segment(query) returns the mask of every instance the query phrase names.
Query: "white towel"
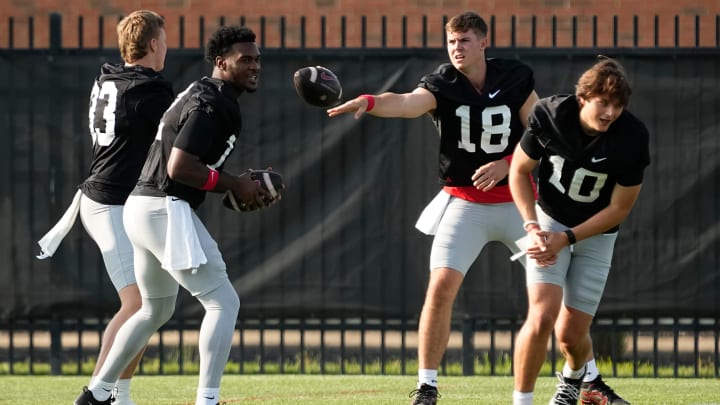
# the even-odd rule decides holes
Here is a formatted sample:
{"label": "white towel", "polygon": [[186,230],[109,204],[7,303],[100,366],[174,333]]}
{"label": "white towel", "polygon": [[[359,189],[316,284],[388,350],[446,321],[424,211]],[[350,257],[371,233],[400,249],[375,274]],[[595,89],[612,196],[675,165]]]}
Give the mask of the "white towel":
{"label": "white towel", "polygon": [[415,227],[426,235],[435,235],[435,234],[449,202],[452,196],[443,190],[441,190],[424,209],[417,221]]}
{"label": "white towel", "polygon": [[80,200],[83,192],[79,189],[74,196],[71,204],[58,222],[54,225],[52,229],[45,234],[38,242],[41,249],[40,255],[35,256],[39,259],[44,259],[52,256],[61,243],[64,238],[72,228],[79,212],[80,204]]}
{"label": "white towel", "polygon": [[185,201],[176,197],[166,196],[166,202],[167,214],[168,214],[165,246],[161,267],[166,270],[184,270],[191,269],[195,272],[200,265],[207,263],[207,259],[201,247],[193,221],[191,206]]}

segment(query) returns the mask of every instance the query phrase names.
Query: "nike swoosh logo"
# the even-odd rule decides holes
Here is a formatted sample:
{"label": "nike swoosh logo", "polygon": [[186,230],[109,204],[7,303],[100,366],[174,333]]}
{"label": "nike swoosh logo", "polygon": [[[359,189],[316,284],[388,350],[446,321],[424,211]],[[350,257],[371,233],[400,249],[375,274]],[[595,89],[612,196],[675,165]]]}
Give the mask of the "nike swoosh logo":
{"label": "nike swoosh logo", "polygon": [[491,100],[492,99],[501,91],[499,90],[496,91],[488,94],[488,96]]}
{"label": "nike swoosh logo", "polygon": [[592,163],[597,163],[603,161],[607,159],[607,157],[599,158],[592,157],[591,160]]}
{"label": "nike swoosh logo", "polygon": [[179,201],[180,199],[181,198],[171,197],[171,200],[174,201]]}
{"label": "nike swoosh logo", "polygon": [[107,389],[103,388],[102,389],[107,392],[111,392],[112,390]]}
{"label": "nike swoosh logo", "polygon": [[204,396],[205,400],[206,399],[212,400],[216,398],[213,396],[212,397]]}

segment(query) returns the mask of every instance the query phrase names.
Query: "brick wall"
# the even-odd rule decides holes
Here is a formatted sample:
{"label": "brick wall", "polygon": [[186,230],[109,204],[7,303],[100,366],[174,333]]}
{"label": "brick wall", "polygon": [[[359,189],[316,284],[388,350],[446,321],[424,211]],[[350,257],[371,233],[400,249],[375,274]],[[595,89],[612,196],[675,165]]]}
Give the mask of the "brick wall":
{"label": "brick wall", "polygon": [[[342,46],[341,21],[345,17],[346,47],[361,47],[362,17],[366,18],[366,47],[382,46],[382,18],[386,18],[385,45],[396,48],[403,45],[403,15],[407,18],[405,44],[409,47],[423,46],[423,18],[427,18],[427,46],[443,46],[443,19],[465,10],[475,10],[486,18],[495,17],[495,46],[511,46],[512,17],[516,18],[516,46],[532,46],[532,17],[536,16],[536,46],[548,47],[553,45],[553,17],[556,18],[556,46],[572,46],[573,17],[577,17],[577,46],[593,46],[593,16],[597,17],[597,47],[612,47],[614,43],[614,17],[617,16],[617,45],[623,47],[635,46],[634,15],[638,23],[637,45],[641,47],[655,47],[655,18],[658,22],[658,46],[683,46],[694,46],[697,40],[700,46],[715,47],[717,42],[720,0],[424,0],[268,0],[262,1],[196,0],[1,0],[0,5],[0,48],[48,47],[49,41],[49,14],[57,11],[62,17],[62,44],[67,47],[99,47],[115,47],[115,25],[120,17],[135,9],[147,8],[158,12],[167,18],[168,43],[171,48],[180,46],[180,18],[184,16],[184,47],[198,47],[223,17],[226,24],[244,22],[260,35],[262,17],[265,21],[265,33],[259,40],[267,47],[280,47],[280,17],[285,16],[285,47],[298,47],[301,40],[301,16],[305,17],[305,45],[313,47],[321,46],[321,17],[326,17],[325,42],[326,47]],[[101,29],[98,20],[101,15],[105,19]],[[696,21],[699,22],[699,35],[696,40]],[[201,16],[204,20],[204,31],[201,36]],[[82,16],[82,36],[78,31]],[[676,17],[678,22],[677,39],[675,25]]]}

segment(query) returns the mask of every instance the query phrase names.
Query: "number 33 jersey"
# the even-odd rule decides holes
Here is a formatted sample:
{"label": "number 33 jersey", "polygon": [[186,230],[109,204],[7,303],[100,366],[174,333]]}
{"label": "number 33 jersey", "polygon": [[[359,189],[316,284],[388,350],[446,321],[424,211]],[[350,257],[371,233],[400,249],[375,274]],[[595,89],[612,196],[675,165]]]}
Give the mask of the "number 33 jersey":
{"label": "number 33 jersey", "polygon": [[92,89],[89,108],[89,127],[92,140],[93,155],[89,177],[79,186],[86,196],[99,203],[111,205],[122,205],[134,187],[142,168],[150,146],[154,139],[158,124],[165,110],[171,103],[174,96],[171,83],[163,78],[160,74],[152,69],[140,66],[126,66],[107,63],[101,67],[101,73],[96,79]]}
{"label": "number 33 jersey", "polygon": [[[540,161],[538,171],[539,205],[551,217],[569,227],[578,225],[608,206],[616,184],[627,187],[639,185],[643,182],[644,170],[650,163],[648,130],[640,120],[626,110],[611,124],[606,132],[592,136],[585,134],[580,125],[578,100],[574,95],[558,95],[538,100],[529,117],[528,128],[519,144],[530,158]],[[617,226],[605,232],[614,232]]]}
{"label": "number 33 jersey", "polygon": [[[528,66],[516,60],[491,58],[486,60],[487,71],[484,87],[479,93],[466,76],[449,64],[440,65],[434,73],[424,76],[418,86],[432,92],[436,99],[437,107],[432,115],[440,135],[439,176],[441,184],[452,187],[472,186],[471,177],[480,166],[511,155],[524,130],[519,113],[520,109],[534,89],[533,72]],[[497,185],[507,185],[507,178],[504,178]]]}

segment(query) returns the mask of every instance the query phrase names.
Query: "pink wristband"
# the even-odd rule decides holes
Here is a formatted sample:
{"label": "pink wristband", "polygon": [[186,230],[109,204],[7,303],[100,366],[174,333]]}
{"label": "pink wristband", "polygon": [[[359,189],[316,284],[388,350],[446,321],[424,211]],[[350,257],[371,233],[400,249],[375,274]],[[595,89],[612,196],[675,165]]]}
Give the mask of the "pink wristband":
{"label": "pink wristband", "polygon": [[365,94],[358,96],[366,99],[368,104],[366,110],[366,112],[369,112],[374,108],[375,104],[375,97],[372,95],[366,94]]}
{"label": "pink wristband", "polygon": [[208,176],[206,183],[201,187],[201,190],[213,190],[216,186],[218,182],[219,178],[219,172],[213,169],[209,169]]}

